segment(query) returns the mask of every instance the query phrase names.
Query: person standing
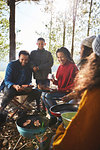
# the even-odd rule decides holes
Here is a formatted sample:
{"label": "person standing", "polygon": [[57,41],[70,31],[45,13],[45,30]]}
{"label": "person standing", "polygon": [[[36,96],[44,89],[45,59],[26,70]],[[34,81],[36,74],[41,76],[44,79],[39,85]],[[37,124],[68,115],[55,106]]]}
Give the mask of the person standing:
{"label": "person standing", "polygon": [[36,79],[36,83],[38,87],[38,84],[45,85],[43,86],[48,86],[50,85],[50,81],[48,79],[48,74],[51,73],[51,68],[53,65],[53,59],[52,54],[48,51],[44,49],[45,44],[46,46],[45,39],[41,38],[38,38],[37,43],[38,48],[37,50],[33,50],[30,54],[30,60],[31,68],[33,69],[34,79]]}

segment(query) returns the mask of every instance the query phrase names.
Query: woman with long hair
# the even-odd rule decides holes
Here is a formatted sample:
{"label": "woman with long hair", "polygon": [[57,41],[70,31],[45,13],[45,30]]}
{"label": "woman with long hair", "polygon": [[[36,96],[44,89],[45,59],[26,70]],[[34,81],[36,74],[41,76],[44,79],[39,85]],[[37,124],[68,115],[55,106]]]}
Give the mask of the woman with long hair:
{"label": "woman with long hair", "polygon": [[73,116],[72,120],[66,128],[64,128],[63,124],[60,125],[57,130],[54,139],[53,146],[53,150],[100,150],[100,116],[99,118],[100,114],[100,35],[98,35],[94,41],[93,44],[93,53],[88,57],[87,62],[84,66],[78,73],[76,76],[75,81],[75,85],[73,89],[75,94],[80,95],[82,96],[79,107],[78,111],[74,117]]}
{"label": "woman with long hair", "polygon": [[67,48],[63,47],[59,48],[56,52],[56,55],[58,60],[60,64],[57,71],[56,75],[56,79],[52,78],[54,79],[50,80],[54,83],[53,84],[57,85],[58,88],[53,91],[49,93],[47,93],[43,92],[42,95],[42,99],[46,107],[47,108],[50,115],[50,117],[49,126],[50,126],[54,125],[57,121],[56,117],[55,117],[50,113],[49,108],[52,106],[57,104],[55,99],[54,99],[55,97],[59,99],[60,98],[72,91],[73,83],[75,77],[78,70],[77,67],[74,62],[72,58],[70,53]]}

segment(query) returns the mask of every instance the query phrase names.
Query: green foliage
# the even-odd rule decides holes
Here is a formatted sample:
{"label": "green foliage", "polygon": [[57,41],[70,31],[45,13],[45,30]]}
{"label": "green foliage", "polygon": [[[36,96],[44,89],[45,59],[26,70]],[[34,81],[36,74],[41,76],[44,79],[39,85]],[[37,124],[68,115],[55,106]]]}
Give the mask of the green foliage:
{"label": "green foliage", "polygon": [[[79,54],[81,43],[82,40],[87,37],[88,21],[89,17],[90,5],[90,1],[92,0],[84,0],[84,2],[80,0],[78,5],[77,16],[75,31],[75,45],[74,45],[75,47],[74,56],[78,56],[79,59]],[[93,35],[97,35],[100,34],[100,0],[93,0],[91,14],[90,23],[89,36]],[[77,63],[77,58],[76,61]]]}
{"label": "green foliage", "polygon": [[45,0],[45,5],[42,11],[48,16],[48,20],[45,22],[47,23],[43,22],[45,27],[45,33],[41,33],[40,35],[44,35],[43,36],[46,40],[47,49],[51,52],[55,60],[56,60],[56,50],[62,46],[63,45],[62,42],[63,44],[62,40],[62,36],[63,30],[61,29],[64,29],[60,27],[63,26],[63,23],[61,23],[62,17],[60,13],[58,15],[55,11],[54,0]]}
{"label": "green foliage", "polygon": [[8,37],[9,39],[9,24],[8,19],[9,15],[8,17],[9,10],[7,4],[5,0],[0,0],[0,60],[4,60],[4,57],[8,54],[9,48]]}
{"label": "green foliage", "polygon": [[[64,23],[64,21],[66,25],[65,38],[65,45],[71,52],[72,40],[73,21],[73,0],[68,1],[68,4],[66,9],[65,12],[61,12],[60,9],[57,12],[54,6],[54,0],[45,0],[45,5],[44,9],[45,15],[48,15],[48,20],[45,22],[43,22],[45,27],[45,33],[41,33],[45,38],[47,42],[48,50],[50,50],[52,53],[56,61],[55,53],[57,49],[58,48],[62,46],[63,40]],[[78,0],[77,14],[76,19],[75,30],[74,49],[74,59],[78,64],[79,58],[79,54],[81,42],[87,36],[88,24],[89,17],[90,5],[91,0]],[[95,35],[100,34],[100,0],[93,0],[91,14],[89,31],[89,35]],[[66,0],[66,4],[67,4],[67,0]],[[69,9],[68,7],[69,4]]]}
{"label": "green foliage", "polygon": [[[9,8],[7,4],[7,0],[0,0],[0,61],[6,61],[6,56],[8,55],[9,51]],[[21,44],[23,43],[17,42],[16,43],[16,49],[19,49]],[[16,33],[17,34],[21,31],[19,30],[17,30]]]}

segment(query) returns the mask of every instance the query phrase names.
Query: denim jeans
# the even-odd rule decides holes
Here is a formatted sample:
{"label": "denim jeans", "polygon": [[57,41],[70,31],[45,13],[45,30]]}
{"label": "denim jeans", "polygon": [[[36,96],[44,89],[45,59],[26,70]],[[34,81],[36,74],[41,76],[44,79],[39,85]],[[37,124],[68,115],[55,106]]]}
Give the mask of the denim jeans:
{"label": "denim jeans", "polygon": [[39,107],[40,101],[41,92],[37,91],[39,90],[34,89],[33,88],[31,92],[20,91],[22,92],[20,92],[16,91],[13,87],[9,88],[5,87],[4,90],[4,96],[2,100],[1,106],[4,108],[7,106],[14,97],[14,96],[27,95],[28,95],[27,101],[32,102],[34,100],[36,100],[37,107],[38,105]]}
{"label": "denim jeans", "polygon": [[68,93],[60,92],[56,92],[48,93],[50,92],[46,93],[48,92],[42,92],[42,98],[43,102],[45,105],[47,109],[50,116],[50,117],[54,117],[51,113],[49,109],[50,109],[50,107],[57,104],[56,100],[58,99],[59,102],[59,98],[60,98],[66,95]]}
{"label": "denim jeans", "polygon": [[38,79],[36,79],[36,83],[37,85],[40,84],[47,86],[50,86],[50,80],[46,79],[42,80]]}

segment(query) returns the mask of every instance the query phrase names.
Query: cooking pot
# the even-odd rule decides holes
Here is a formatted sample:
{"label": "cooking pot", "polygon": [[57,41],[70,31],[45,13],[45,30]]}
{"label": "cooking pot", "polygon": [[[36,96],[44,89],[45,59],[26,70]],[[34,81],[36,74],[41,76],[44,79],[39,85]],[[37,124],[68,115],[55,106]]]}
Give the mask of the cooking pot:
{"label": "cooking pot", "polygon": [[78,106],[80,105],[76,104],[70,104],[66,103],[68,104],[64,104],[52,105],[54,106],[50,107],[50,110],[51,114],[57,117],[60,117],[62,113],[72,111],[74,112],[78,110]]}
{"label": "cooking pot", "polygon": [[[34,138],[34,135],[39,134],[45,132],[48,126],[48,120],[45,116],[35,115],[26,115],[17,119],[16,124],[18,131],[21,135],[27,138],[31,138],[30,139]],[[38,121],[39,122],[39,126],[37,125],[36,127],[35,122],[37,122]],[[31,122],[27,124],[27,121]]]}

